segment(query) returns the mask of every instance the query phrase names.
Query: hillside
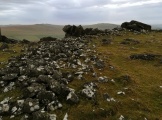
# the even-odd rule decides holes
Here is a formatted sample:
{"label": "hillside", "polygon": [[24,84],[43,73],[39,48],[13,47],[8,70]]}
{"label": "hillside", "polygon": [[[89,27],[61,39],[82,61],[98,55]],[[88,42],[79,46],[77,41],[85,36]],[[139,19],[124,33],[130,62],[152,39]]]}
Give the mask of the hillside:
{"label": "hillside", "polygon": [[[64,36],[64,32],[62,30],[63,26],[61,25],[42,24],[38,24],[34,25],[15,25],[1,26],[2,32],[2,34],[10,38],[21,40],[23,39],[27,39],[31,41],[37,41],[41,38],[46,36],[50,36],[59,38],[63,38]],[[90,27],[92,28],[105,29],[111,29],[117,27],[117,25],[113,24],[109,24],[105,23],[103,24],[86,25],[85,26],[83,25],[84,28]]]}
{"label": "hillside", "polygon": [[[39,42],[34,44],[30,44],[25,47],[29,47],[28,51],[20,52],[23,48],[22,44],[9,45],[9,51],[1,50],[0,53],[0,61],[2,69],[0,69],[0,117],[4,120],[8,120],[12,117],[12,120],[51,120],[55,119],[60,120],[67,117],[69,118],[63,120],[161,120],[162,116],[162,73],[162,55],[161,51],[162,45],[162,33],[153,31],[148,33],[138,33],[126,31],[113,31],[113,34],[108,34],[96,36],[89,36],[77,39],[67,38],[62,40],[46,41]],[[20,57],[16,57],[9,60],[10,57],[19,55],[22,54]],[[49,119],[49,117],[53,117],[53,119]],[[11,52],[12,49],[16,52]],[[18,105],[19,102],[23,104]]]}

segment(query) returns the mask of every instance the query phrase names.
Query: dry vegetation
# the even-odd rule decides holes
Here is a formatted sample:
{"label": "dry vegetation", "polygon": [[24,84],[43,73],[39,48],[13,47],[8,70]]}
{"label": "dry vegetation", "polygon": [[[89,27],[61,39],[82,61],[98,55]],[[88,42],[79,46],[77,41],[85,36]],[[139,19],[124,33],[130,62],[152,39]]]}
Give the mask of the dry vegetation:
{"label": "dry vegetation", "polygon": [[[162,86],[162,64],[158,61],[131,60],[129,57],[131,54],[138,53],[151,53],[155,54],[162,55],[161,51],[162,45],[162,33],[158,33],[152,32],[148,34],[144,34],[136,35],[132,33],[128,32],[122,36],[115,36],[112,44],[108,45],[101,45],[100,41],[103,38],[109,38],[109,36],[102,36],[97,39],[93,39],[89,45],[91,48],[94,43],[96,46],[96,50],[99,54],[101,58],[106,62],[106,66],[103,70],[99,71],[96,68],[96,72],[102,76],[106,76],[111,79],[106,83],[98,83],[97,96],[95,100],[89,100],[82,97],[80,103],[72,106],[65,103],[63,104],[63,108],[59,110],[54,111],[58,116],[58,120],[61,120],[67,111],[69,116],[68,119],[71,120],[115,120],[119,119],[122,114],[125,119],[123,120],[162,120],[162,88],[159,87]],[[75,80],[70,83],[68,87],[74,88],[77,92],[82,88],[78,88],[84,83],[89,81],[93,81],[95,79],[90,75],[86,75],[84,80]],[[17,45],[10,47],[18,52],[18,53],[11,54],[2,52],[0,52],[0,57],[1,55],[0,61],[7,61],[8,58],[14,55],[19,55],[21,46]],[[133,38],[139,40],[141,44],[135,45],[123,45],[119,43],[125,38]],[[103,97],[103,93],[107,93],[117,101],[113,101],[109,102],[104,100]],[[0,101],[3,97],[14,93],[16,96],[21,93],[15,90],[14,92],[0,95]],[[125,82],[121,76],[130,76],[130,82]],[[116,95],[120,91],[124,91],[126,95]],[[19,118],[13,118],[13,120],[19,120]],[[112,82],[111,80],[112,78],[116,82]]]}

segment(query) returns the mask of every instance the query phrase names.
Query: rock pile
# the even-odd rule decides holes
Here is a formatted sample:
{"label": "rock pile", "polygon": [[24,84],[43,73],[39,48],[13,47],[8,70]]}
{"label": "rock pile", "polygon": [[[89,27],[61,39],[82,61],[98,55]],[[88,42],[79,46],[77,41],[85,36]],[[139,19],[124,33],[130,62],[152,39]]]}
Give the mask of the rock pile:
{"label": "rock pile", "polygon": [[121,24],[121,27],[124,28],[135,31],[143,31],[141,30],[151,31],[151,25],[145,24],[141,22],[133,20],[129,22],[125,22]]}
{"label": "rock pile", "polygon": [[47,41],[49,42],[44,42],[44,40],[40,40],[35,47],[29,46],[24,54],[20,55],[21,56],[11,58],[5,68],[0,69],[0,86],[2,92],[7,92],[19,87],[22,91],[22,96],[15,99],[9,98],[11,97],[6,98],[0,102],[0,116],[8,115],[12,118],[18,115],[23,114],[22,120],[56,120],[56,114],[50,114],[49,112],[64,107],[60,101],[65,101],[69,104],[75,104],[79,102],[79,95],[82,95],[87,98],[93,99],[96,94],[96,84],[91,82],[84,85],[82,90],[77,94],[74,89],[68,87],[67,84],[75,79],[83,79],[83,75],[88,73],[93,75],[94,73],[93,66],[101,69],[105,66],[103,61],[93,54],[93,50],[88,49],[86,43],[81,39],[75,39],[68,38],[60,40],[56,39]]}
{"label": "rock pile", "polygon": [[71,25],[73,26],[69,25],[65,25],[63,29],[63,30],[66,34],[65,33],[65,37],[71,37],[69,36],[79,37],[85,35],[95,35],[105,33],[111,32],[108,30],[99,30],[98,28],[92,29],[94,28],[88,28],[84,29],[80,24],[79,26]]}

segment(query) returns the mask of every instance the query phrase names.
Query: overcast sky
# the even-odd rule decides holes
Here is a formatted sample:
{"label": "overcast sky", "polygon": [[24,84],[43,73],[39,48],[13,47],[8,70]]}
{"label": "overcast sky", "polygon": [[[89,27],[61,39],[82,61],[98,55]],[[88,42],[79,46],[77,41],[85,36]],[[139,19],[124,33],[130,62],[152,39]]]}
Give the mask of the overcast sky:
{"label": "overcast sky", "polygon": [[0,0],[0,24],[38,24],[42,23],[57,24],[83,24],[106,23],[113,23],[120,24],[125,21],[129,21],[133,19],[136,20],[151,24],[162,24],[162,0]]}

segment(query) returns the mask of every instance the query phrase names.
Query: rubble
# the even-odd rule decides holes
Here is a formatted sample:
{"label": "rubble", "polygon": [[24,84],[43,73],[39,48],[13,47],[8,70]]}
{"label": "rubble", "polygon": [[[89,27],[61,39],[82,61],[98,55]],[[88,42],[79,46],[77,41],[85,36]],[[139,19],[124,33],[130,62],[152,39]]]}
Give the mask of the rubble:
{"label": "rubble", "polygon": [[[21,89],[22,93],[20,97],[15,100],[10,99],[12,98],[7,98],[0,102],[0,116],[9,115],[11,119],[19,115],[24,115],[21,120],[27,120],[31,119],[37,120],[41,119],[48,120],[56,120],[56,114],[49,114],[50,111],[54,111],[63,107],[62,101],[64,101],[68,104],[78,104],[80,100],[80,94],[76,93],[74,89],[70,88],[67,86],[74,78],[84,80],[84,75],[89,73],[90,71],[93,75],[94,71],[93,69],[95,65],[99,69],[103,69],[105,66],[104,61],[98,58],[96,55],[90,53],[95,51],[87,48],[87,44],[83,42],[81,38],[75,39],[71,38],[57,39],[53,38],[47,39],[49,38],[42,38],[34,47],[30,46],[26,48],[26,52],[17,57],[13,57],[9,59],[8,63],[5,68],[0,69],[0,84],[2,88],[3,92],[7,92],[11,91],[16,88]],[[80,93],[87,98],[92,99],[96,96],[96,92],[97,84],[94,82],[90,82],[83,85],[83,88]],[[73,71],[68,71],[69,68]],[[25,43],[28,41],[24,41]],[[67,117],[64,118],[67,119]]]}

